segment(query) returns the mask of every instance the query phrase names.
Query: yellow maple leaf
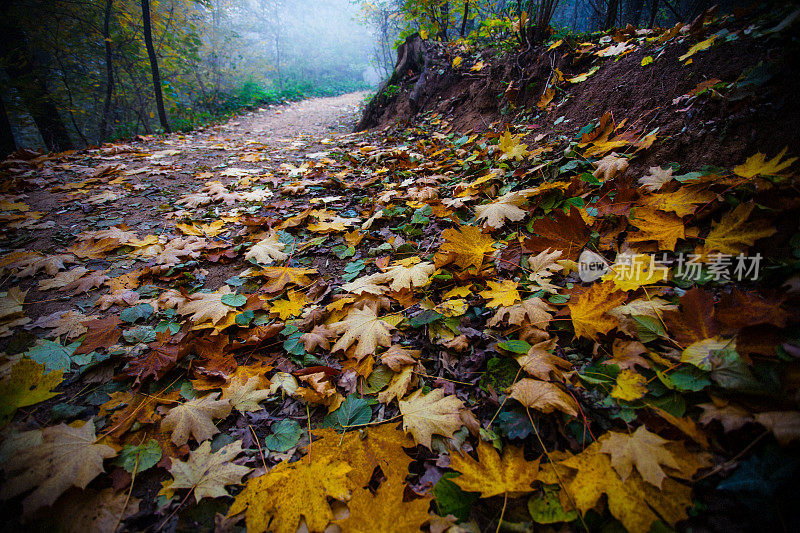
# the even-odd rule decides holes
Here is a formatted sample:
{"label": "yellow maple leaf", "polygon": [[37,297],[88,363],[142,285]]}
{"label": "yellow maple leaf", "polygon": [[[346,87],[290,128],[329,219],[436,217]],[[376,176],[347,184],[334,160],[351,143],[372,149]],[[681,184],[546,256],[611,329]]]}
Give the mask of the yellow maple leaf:
{"label": "yellow maple leaf", "polygon": [[217,220],[211,223],[199,225],[195,224],[176,224],[176,228],[186,235],[195,236],[215,237],[224,231],[226,222],[223,220]]}
{"label": "yellow maple leaf", "polygon": [[522,301],[519,292],[517,291],[518,283],[511,280],[505,280],[501,282],[487,281],[487,289],[479,293],[484,299],[488,301],[486,305],[492,308],[496,308],[502,306],[507,307],[512,306],[516,303]]}
{"label": "yellow maple leaf", "polygon": [[413,439],[397,428],[395,424],[386,424],[377,426],[368,426],[358,432],[354,431],[341,434],[332,429],[313,429],[312,434],[323,439],[308,445],[308,452],[315,461],[323,458],[333,461],[345,461],[353,468],[348,474],[356,487],[363,487],[368,483],[375,468],[379,466],[387,478],[402,478],[406,476],[412,459],[405,453],[404,448],[411,448],[415,445]]}
{"label": "yellow maple leaf", "polygon": [[241,413],[261,411],[264,407],[258,404],[271,396],[272,392],[267,388],[270,384],[257,375],[248,377],[245,375],[241,375],[237,378],[233,379],[229,385],[222,390],[222,400],[228,400],[232,407]]}
{"label": "yellow maple leaf", "polygon": [[510,397],[518,401],[526,407],[531,408],[546,414],[551,413],[556,409],[572,416],[578,416],[578,407],[576,401],[557,384],[529,378],[523,378],[509,387]]}
{"label": "yellow maple leaf", "polygon": [[476,206],[475,211],[477,220],[485,219],[485,226],[495,229],[502,227],[508,219],[513,222],[519,221],[524,219],[526,212],[518,207],[527,201],[527,196],[518,192],[510,192],[498,198],[492,202],[484,205]]}
{"label": "yellow maple leaf", "polygon": [[716,194],[710,191],[692,187],[682,187],[676,191],[671,193],[659,193],[647,196],[643,199],[642,203],[648,207],[662,211],[670,212],[674,212],[677,216],[682,217],[694,213],[699,205],[704,205],[713,201],[717,198]]}
{"label": "yellow maple leaf", "polygon": [[231,413],[231,403],[227,400],[216,400],[220,393],[216,392],[202,397],[187,401],[171,408],[161,423],[161,429],[172,433],[171,441],[179,447],[188,442],[190,435],[198,442],[204,442],[220,431],[213,422],[213,418],[225,418]]}
{"label": "yellow maple leaf", "polygon": [[477,451],[478,457],[477,461],[469,456],[456,453],[451,454],[451,468],[462,475],[451,480],[464,491],[480,493],[482,498],[486,498],[498,495],[519,496],[533,491],[531,484],[538,479],[539,467],[539,459],[529,462],[524,459],[522,448],[509,445],[504,447],[502,457],[495,449],[493,445],[485,441],[480,441]]}
{"label": "yellow maple leaf", "polygon": [[173,457],[169,471],[174,479],[170,486],[170,490],[181,489],[193,489],[194,498],[198,502],[206,497],[214,498],[230,496],[225,487],[227,485],[240,485],[242,476],[251,471],[251,468],[231,463],[242,451],[240,440],[226,445],[215,452],[211,453],[211,441],[205,441],[195,450],[190,452],[189,459],[185,462]]}
{"label": "yellow maple leaf", "polygon": [[760,175],[778,175],[784,170],[793,164],[799,158],[795,157],[782,162],[779,161],[786,153],[789,148],[784,148],[779,154],[772,159],[767,161],[765,154],[759,152],[747,159],[743,164],[736,166],[733,170],[735,174],[747,178],[751,178]]}
{"label": "yellow maple leaf", "polygon": [[686,54],[679,57],[679,61],[683,61],[687,59],[696,53],[700,51],[706,50],[712,46],[718,36],[713,34],[710,38],[700,42],[690,47]]}
{"label": "yellow maple leaf", "polygon": [[758,240],[775,234],[777,230],[765,220],[748,221],[754,208],[754,203],[741,203],[733,211],[726,214],[718,221],[712,223],[712,227],[705,241],[705,248],[710,251],[716,251],[726,254],[736,255],[740,253],[746,253],[749,246],[751,246]]}
{"label": "yellow maple leaf", "polygon": [[667,476],[662,469],[661,465],[676,469],[681,468],[672,454],[665,446],[669,441],[647,430],[644,426],[639,426],[633,434],[614,432],[608,432],[599,439],[602,445],[600,451],[610,455],[613,467],[620,476],[622,481],[627,480],[635,466],[643,479],[657,487],[661,488],[664,480]]}
{"label": "yellow maple leaf", "polygon": [[478,61],[474,66],[470,68],[470,71],[474,72],[478,72],[482,70],[486,65],[484,61]]}
{"label": "yellow maple leaf", "polygon": [[347,475],[351,471],[351,467],[343,461],[333,461],[329,457],[310,461],[303,460],[292,463],[281,462],[264,475],[249,480],[243,491],[236,497],[228,512],[229,517],[244,511],[248,531],[252,533],[295,533],[304,518],[309,531],[322,532],[334,518],[328,498],[344,501],[349,498],[351,491],[354,487]]}
{"label": "yellow maple leaf", "polygon": [[63,424],[42,429],[9,434],[3,444],[4,461],[0,467],[5,473],[5,481],[0,491],[0,498],[5,500],[34,489],[22,502],[24,514],[29,515],[43,507],[52,505],[61,494],[73,486],[83,489],[98,475],[104,472],[102,460],[116,456],[116,452],[109,446],[97,443],[94,420],[90,420],[81,426],[74,427]]}
{"label": "yellow maple leaf", "polygon": [[265,265],[269,265],[275,260],[282,261],[288,258],[288,255],[283,251],[286,245],[279,241],[277,234],[274,233],[254,244],[245,254],[245,259],[254,261],[259,264]]}
{"label": "yellow maple leaf", "polygon": [[414,367],[410,365],[402,369],[400,372],[393,376],[387,388],[382,391],[378,394],[378,401],[382,403],[389,403],[396,398],[400,400],[407,394],[414,381]]}
{"label": "yellow maple leaf", "polygon": [[33,405],[41,402],[60,394],[50,391],[63,381],[62,371],[45,373],[45,366],[27,358],[23,358],[12,366],[9,375],[0,382],[0,427],[5,426],[9,421],[18,408]]}
{"label": "yellow maple leaf", "polygon": [[384,275],[390,283],[390,287],[392,291],[399,291],[403,289],[411,289],[424,286],[428,283],[435,270],[434,264],[429,262],[420,262],[420,258],[415,257],[400,261],[397,261],[387,269]]}
{"label": "yellow maple leaf", "polygon": [[620,254],[615,262],[610,268],[609,272],[602,277],[602,281],[612,281],[619,290],[629,291],[637,289],[643,286],[651,285],[666,281],[669,275],[669,269],[655,261],[655,256],[644,254]]}
{"label": "yellow maple leaf", "polygon": [[229,286],[225,285],[218,291],[211,293],[194,293],[187,299],[177,304],[177,312],[182,315],[193,315],[189,318],[196,324],[198,324],[209,321],[213,324],[217,324],[231,314],[235,312],[235,308],[222,303],[222,297],[233,293]]}
{"label": "yellow maple leaf", "polygon": [[616,383],[611,392],[611,396],[618,399],[626,401],[634,401],[644,396],[648,391],[646,385],[647,381],[645,377],[629,369],[626,369],[621,371],[617,378]]}
{"label": "yellow maple leaf", "polygon": [[665,212],[647,208],[637,208],[635,212],[635,219],[631,220],[631,224],[639,228],[640,232],[633,232],[628,235],[629,242],[658,241],[659,249],[674,251],[678,239],[682,239],[686,238],[684,225],[680,217]]}
{"label": "yellow maple leaf", "polygon": [[614,317],[607,314],[607,312],[622,304],[626,298],[625,293],[617,291],[614,282],[593,283],[590,289],[568,303],[576,337],[584,337],[596,340],[598,335],[607,333],[618,325],[618,320]]}
{"label": "yellow maple leaf", "polygon": [[294,290],[289,290],[287,294],[288,299],[282,299],[274,301],[270,308],[270,313],[274,313],[278,315],[281,320],[287,320],[289,317],[301,315],[303,309],[308,302],[304,293]]}
{"label": "yellow maple leaf", "polygon": [[485,235],[477,228],[473,226],[460,226],[457,230],[450,228],[443,231],[442,236],[445,242],[440,247],[440,251],[453,253],[455,256],[455,264],[463,268],[467,268],[473,266],[479,269],[483,266],[484,255],[494,251],[493,245],[495,241],[490,237]]}
{"label": "yellow maple leaf", "polygon": [[267,267],[257,272],[269,279],[267,284],[262,288],[267,292],[273,293],[281,291],[288,285],[293,284],[303,287],[310,285],[313,281],[306,275],[311,274],[316,274],[318,270],[306,268],[280,267]]}
{"label": "yellow maple leaf", "polygon": [[543,330],[552,319],[552,314],[556,310],[542,299],[534,297],[524,300],[517,304],[507,307],[500,307],[495,314],[487,323],[488,326],[494,327],[504,322],[514,325],[521,326],[526,323]]}
{"label": "yellow maple leaf", "polygon": [[499,160],[512,159],[519,161],[524,159],[530,153],[527,149],[527,144],[522,144],[521,141],[524,137],[523,135],[514,135],[507,131],[499,138],[498,148],[503,152]]}
{"label": "yellow maple leaf", "polygon": [[452,68],[457,69],[458,69],[463,62],[463,58],[460,56],[458,56],[453,59],[452,64]]}
{"label": "yellow maple leaf", "polygon": [[352,308],[343,320],[327,325],[334,334],[342,335],[332,348],[332,352],[347,350],[353,343],[357,344],[353,357],[359,361],[369,355],[374,355],[378,346],[390,347],[391,343],[391,335],[392,325],[378,317],[376,311],[369,307],[362,309]]}
{"label": "yellow maple leaf", "polygon": [[369,490],[356,491],[348,504],[350,512],[349,517],[338,522],[342,527],[342,531],[358,533],[372,533],[380,531],[390,531],[394,533],[416,533],[420,531],[422,525],[431,519],[428,510],[430,503],[430,498],[417,498],[407,502],[403,500],[405,485],[401,479],[385,481],[374,496]]}
{"label": "yellow maple leaf", "polygon": [[406,399],[398,401],[403,420],[403,429],[413,435],[417,443],[427,447],[431,450],[431,439],[433,434],[449,437],[463,425],[461,416],[465,408],[463,402],[454,395],[445,396],[443,389],[434,389],[426,395],[422,394],[422,389],[418,389]]}

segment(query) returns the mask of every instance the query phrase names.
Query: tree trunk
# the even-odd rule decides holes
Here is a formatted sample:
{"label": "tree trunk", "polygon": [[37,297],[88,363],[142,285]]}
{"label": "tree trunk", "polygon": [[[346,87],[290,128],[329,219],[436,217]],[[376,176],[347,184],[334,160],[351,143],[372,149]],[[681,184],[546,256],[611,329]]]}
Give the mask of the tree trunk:
{"label": "tree trunk", "polygon": [[649,24],[650,29],[654,26],[658,8],[659,0],[652,0],[650,17]]}
{"label": "tree trunk", "polygon": [[440,24],[439,37],[440,41],[444,42],[448,41],[448,28],[450,16],[450,9],[449,2],[445,1],[442,5],[440,9]]}
{"label": "tree trunk", "polygon": [[102,144],[105,138],[110,117],[111,103],[114,89],[113,60],[110,36],[110,22],[113,0],[107,0],[104,23],[104,28],[103,33],[105,45],[106,88],[105,100],[98,133],[98,144]]}
{"label": "tree trunk", "polygon": [[638,27],[641,16],[642,11],[644,4],[644,0],[629,0],[626,5],[627,5],[627,9],[625,15],[625,21],[633,25],[634,26]]}
{"label": "tree trunk", "polygon": [[141,0],[142,13],[143,17],[143,30],[145,42],[150,62],[157,109],[161,126],[165,133],[170,133],[170,128],[167,119],[163,101],[161,83],[157,59],[153,45],[150,14],[150,4],[149,0]]}
{"label": "tree trunk", "polygon": [[0,98],[0,161],[10,154],[14,152],[17,148],[13,133],[2,98]]}
{"label": "tree trunk", "polygon": [[464,9],[462,17],[462,22],[460,32],[460,37],[464,38],[466,28],[467,20],[469,12],[469,0],[464,0]]}
{"label": "tree trunk", "polygon": [[56,152],[72,148],[73,144],[68,132],[60,116],[56,105],[49,92],[45,79],[30,52],[26,36],[14,23],[13,18],[8,12],[8,3],[0,14],[0,57],[11,82],[34,121],[48,150]]}
{"label": "tree trunk", "polygon": [[618,10],[619,4],[619,0],[609,0],[603,29],[609,29],[615,26],[617,21]]}

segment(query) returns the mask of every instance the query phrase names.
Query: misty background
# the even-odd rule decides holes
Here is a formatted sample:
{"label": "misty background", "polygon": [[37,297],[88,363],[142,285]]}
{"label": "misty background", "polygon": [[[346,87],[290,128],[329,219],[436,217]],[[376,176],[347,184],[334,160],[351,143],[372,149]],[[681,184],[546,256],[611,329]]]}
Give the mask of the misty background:
{"label": "misty background", "polygon": [[[375,36],[363,16],[361,1],[338,0],[151,0],[152,38],[159,65],[164,104],[172,131],[188,130],[244,108],[313,96],[324,96],[374,88],[381,77],[373,63]],[[0,79],[2,114],[12,131],[18,147],[65,149],[161,131],[155,111],[150,65],[142,34],[142,8],[140,0],[9,0],[0,6],[0,52],[4,58]],[[41,122],[51,121],[54,113],[60,118],[68,138],[43,140]]]}

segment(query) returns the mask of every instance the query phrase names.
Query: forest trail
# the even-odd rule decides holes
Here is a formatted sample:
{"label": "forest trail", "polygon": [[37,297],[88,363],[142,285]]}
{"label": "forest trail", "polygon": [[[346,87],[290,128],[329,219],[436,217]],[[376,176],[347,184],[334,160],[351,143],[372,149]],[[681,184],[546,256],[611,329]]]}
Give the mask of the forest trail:
{"label": "forest trail", "polygon": [[[214,182],[229,187],[250,176],[272,175],[279,172],[291,174],[291,169],[325,154],[337,137],[349,134],[358,119],[358,111],[367,93],[355,92],[338,96],[308,99],[284,105],[266,107],[190,133],[175,133],[163,136],[139,136],[136,140],[73,153],[64,153],[54,166],[52,160],[41,161],[49,177],[39,181],[27,199],[32,212],[44,214],[29,231],[20,231],[11,247],[24,245],[29,250],[44,253],[64,253],[63,244],[69,244],[93,231],[103,231],[120,225],[141,235],[154,234],[161,235],[173,227],[173,219],[192,214],[186,211],[171,212],[170,205],[182,198],[198,196]],[[28,316],[35,319],[71,309],[76,305],[91,305],[96,298],[95,290],[85,293],[82,298],[48,298],[32,285],[27,300],[41,303],[30,307]],[[222,260],[206,266],[200,274],[206,288],[216,290],[241,269],[241,265]],[[127,265],[117,268],[108,261],[101,261],[98,267],[111,267],[111,275],[125,273]]]}
{"label": "forest trail", "polygon": [[316,136],[325,136],[334,133],[350,132],[357,119],[357,113],[368,93],[363,91],[336,96],[307,99],[284,106],[273,106],[245,116],[241,119],[233,119],[223,126],[223,131],[260,140],[269,139],[278,140],[295,137],[299,135]]}

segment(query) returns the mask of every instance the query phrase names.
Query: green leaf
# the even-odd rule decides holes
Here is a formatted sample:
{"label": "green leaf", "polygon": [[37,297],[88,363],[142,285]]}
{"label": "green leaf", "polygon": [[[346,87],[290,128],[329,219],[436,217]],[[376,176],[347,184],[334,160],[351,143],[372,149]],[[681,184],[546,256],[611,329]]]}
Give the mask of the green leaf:
{"label": "green leaf", "polygon": [[527,354],[531,347],[531,345],[525,341],[519,340],[509,340],[497,343],[498,348],[514,353],[521,354]]}
{"label": "green leaf", "polygon": [[271,426],[272,433],[265,438],[265,446],[269,449],[276,452],[284,453],[296,446],[302,435],[302,429],[300,425],[296,420],[284,419]]}
{"label": "green leaf", "polygon": [[528,501],[528,510],[534,522],[541,524],[549,524],[563,522],[570,522],[578,518],[576,511],[565,511],[560,502],[558,494],[559,490],[558,485],[543,485],[541,494],[532,496]]}
{"label": "green leaf", "polygon": [[453,472],[446,472],[432,488],[432,492],[434,496],[437,509],[439,516],[446,516],[451,514],[461,521],[468,520],[472,507],[479,498],[479,494],[464,491],[450,479],[457,478],[460,474]]}
{"label": "green leaf", "polygon": [[143,343],[145,344],[156,341],[156,331],[150,326],[141,325],[123,332],[123,336],[126,341],[132,344]]}
{"label": "green leaf", "polygon": [[220,297],[220,301],[224,304],[233,307],[239,307],[247,303],[247,299],[244,295],[238,294],[226,294]]}
{"label": "green leaf", "polygon": [[145,319],[151,316],[154,312],[154,308],[148,303],[141,303],[123,310],[120,314],[120,318],[123,322],[130,323],[134,323],[140,319]]}
{"label": "green leaf", "polygon": [[440,319],[444,316],[443,315],[433,310],[429,309],[430,310],[424,310],[415,316],[411,318],[407,319],[407,323],[413,328],[417,328],[423,325],[427,325]]}
{"label": "green leaf", "polygon": [[128,472],[132,474],[136,474],[155,466],[160,460],[162,456],[162,450],[156,439],[150,439],[149,441],[138,446],[132,445],[124,445],[114,463],[114,464],[123,468]]}
{"label": "green leaf", "polygon": [[644,343],[652,341],[662,337],[666,337],[666,331],[660,321],[653,317],[641,315],[635,315],[631,317],[635,322],[635,325],[638,337]]}
{"label": "green leaf", "polygon": [[72,357],[75,351],[81,343],[81,340],[65,346],[53,341],[47,340],[42,340],[28,351],[26,355],[38,363],[43,364],[48,372],[60,370],[69,370],[72,363]]}
{"label": "green leaf", "polygon": [[323,420],[323,427],[327,428],[331,428],[337,431],[345,431],[356,426],[360,426],[370,422],[372,415],[372,411],[367,401],[351,394],[344,401],[339,408],[326,416]]}
{"label": "green leaf", "polygon": [[253,310],[249,310],[243,312],[236,315],[235,320],[236,325],[248,325],[254,320],[255,314]]}
{"label": "green leaf", "polygon": [[388,367],[384,365],[381,365],[376,367],[366,380],[366,385],[364,392],[368,394],[373,394],[381,390],[388,385],[395,373]]}

